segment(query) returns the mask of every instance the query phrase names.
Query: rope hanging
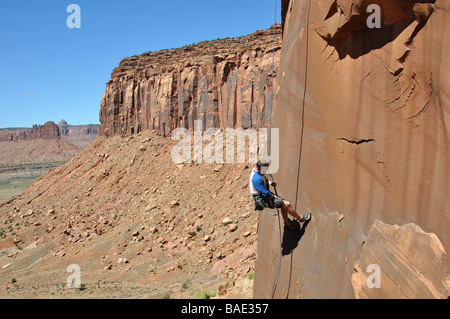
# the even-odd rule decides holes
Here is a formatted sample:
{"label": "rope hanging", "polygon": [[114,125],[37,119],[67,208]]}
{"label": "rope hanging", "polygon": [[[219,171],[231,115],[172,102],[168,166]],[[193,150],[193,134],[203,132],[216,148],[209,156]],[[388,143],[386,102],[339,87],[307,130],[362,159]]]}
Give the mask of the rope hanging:
{"label": "rope hanging", "polygon": [[[274,102],[274,79],[275,57],[275,52],[276,30],[277,6],[277,0],[275,0],[274,20],[273,29],[273,41],[272,64],[272,73],[271,98],[269,119],[268,150],[270,156],[272,156],[271,147],[271,136],[272,120],[272,109]],[[272,289],[271,295],[271,299],[273,299],[278,282],[280,271],[281,266],[282,248],[282,241],[281,228],[280,213],[278,208],[277,210],[277,214],[279,230],[279,243],[280,241],[279,250],[279,257],[278,264],[273,284]],[[277,192],[276,187],[274,187],[276,196],[278,196]],[[271,175],[272,181],[275,181],[271,173]]]}
{"label": "rope hanging", "polygon": [[[299,184],[300,173],[302,153],[303,144],[304,122],[305,101],[306,97],[307,88],[309,57],[309,29],[311,5],[311,0],[309,0],[308,7],[306,31],[306,44],[305,67],[304,88],[302,106],[302,122],[301,137],[299,153],[299,157],[297,171],[298,172],[297,177],[296,193],[295,204],[295,209],[297,212],[297,207]],[[273,46],[272,69],[272,86],[270,112],[269,118],[268,151],[271,157],[271,132],[272,124],[271,120],[272,116],[272,106],[274,102],[274,79],[275,57],[275,43],[276,39],[275,34],[276,25],[277,7],[277,0],[275,0],[275,13],[273,39]],[[282,247],[281,224],[279,213],[279,209],[277,209],[278,222],[279,228],[280,247],[279,252],[279,259],[271,294],[271,299],[273,299],[278,282],[281,267]],[[277,192],[276,187],[274,187],[276,196],[278,196]],[[270,173],[273,182],[274,181],[273,177]]]}

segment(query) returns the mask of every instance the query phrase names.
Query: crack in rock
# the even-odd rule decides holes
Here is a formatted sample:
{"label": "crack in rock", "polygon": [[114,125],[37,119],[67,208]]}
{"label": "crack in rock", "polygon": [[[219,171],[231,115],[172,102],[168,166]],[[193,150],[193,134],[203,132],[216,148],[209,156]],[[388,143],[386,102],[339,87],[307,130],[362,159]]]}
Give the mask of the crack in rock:
{"label": "crack in rock", "polygon": [[375,141],[374,139],[367,139],[355,140],[351,140],[344,138],[339,138],[336,140],[341,140],[346,142],[349,143],[359,145],[365,143],[369,143]]}

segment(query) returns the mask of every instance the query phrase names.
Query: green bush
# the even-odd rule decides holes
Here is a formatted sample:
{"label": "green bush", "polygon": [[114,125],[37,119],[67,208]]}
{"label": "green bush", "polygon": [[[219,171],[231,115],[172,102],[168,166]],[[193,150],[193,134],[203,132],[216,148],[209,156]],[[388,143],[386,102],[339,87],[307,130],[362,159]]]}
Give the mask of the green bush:
{"label": "green bush", "polygon": [[215,297],[216,295],[216,293],[211,291],[203,291],[205,292],[200,292],[196,293],[195,298],[196,299],[210,299],[211,297]]}

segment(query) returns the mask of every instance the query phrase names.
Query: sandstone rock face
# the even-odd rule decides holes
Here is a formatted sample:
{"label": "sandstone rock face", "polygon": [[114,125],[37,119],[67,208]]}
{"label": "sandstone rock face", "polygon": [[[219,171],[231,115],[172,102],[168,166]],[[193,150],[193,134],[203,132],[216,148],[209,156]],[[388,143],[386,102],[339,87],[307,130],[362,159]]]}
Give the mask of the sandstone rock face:
{"label": "sandstone rock face", "polygon": [[30,138],[31,140],[40,139],[48,140],[59,139],[60,137],[59,127],[54,123],[54,122],[50,121],[42,125],[33,125],[33,126],[30,133]]}
{"label": "sandstone rock face", "polygon": [[59,128],[54,122],[50,121],[42,125],[35,125],[30,129],[4,130],[0,130],[0,142],[7,141],[35,140],[37,139],[52,140],[60,138],[60,133]]}
{"label": "sandstone rock face", "polygon": [[322,23],[318,23],[316,31],[326,38],[336,40],[343,40],[353,32],[366,30],[368,27],[367,20],[374,10],[369,6],[375,4],[381,8],[380,21],[382,25],[389,26],[399,22],[415,19],[422,26],[426,23],[431,14],[434,10],[435,6],[431,4],[436,0],[357,0],[321,0],[318,4],[322,12],[325,16]]}
{"label": "sandstone rock face", "polygon": [[[396,225],[388,225],[376,219],[362,248],[361,257],[354,266],[352,277],[352,283],[356,298],[382,298],[386,296],[385,292],[389,291],[389,296],[393,298],[407,298],[413,296],[417,298],[447,298],[449,283],[446,277],[448,271],[447,254],[442,244],[435,234],[426,233],[421,228],[414,224]],[[375,270],[367,271],[372,265],[377,265],[380,271],[379,276],[379,288],[373,287],[376,283]]]}
{"label": "sandstone rock face", "polygon": [[[283,46],[278,78],[279,88],[274,108],[272,126],[280,128],[280,168],[274,176],[278,183],[278,193],[291,202],[300,214],[312,212],[312,220],[298,232],[283,231],[282,236],[282,259],[278,283],[274,285],[279,253],[278,219],[264,212],[260,213],[254,292],[256,298],[270,298],[274,286],[274,298],[385,298],[422,297],[445,298],[449,295],[448,254],[450,241],[449,206],[450,157],[449,152],[450,98],[448,89],[450,52],[448,37],[450,30],[448,14],[450,7],[448,1],[370,1],[380,5],[382,22],[381,29],[369,29],[365,23],[367,1],[320,1],[283,0],[284,25]],[[359,275],[370,276],[366,271],[369,264],[378,264],[381,270],[381,288],[371,288],[357,280]]]}
{"label": "sandstone rock face", "polygon": [[275,77],[280,55],[281,28],[278,24],[275,29],[276,44],[275,49],[275,59],[273,59],[273,30],[257,31],[251,35],[239,38],[210,41],[205,41],[195,45],[189,45],[179,49],[165,50],[124,59],[114,71],[103,95],[100,108],[101,135],[134,134],[146,129],[153,129],[164,135],[169,135],[172,130],[179,127],[193,129],[195,120],[202,120],[204,130],[209,127],[222,128],[228,127],[257,128],[267,125],[272,98],[272,65],[275,64]]}

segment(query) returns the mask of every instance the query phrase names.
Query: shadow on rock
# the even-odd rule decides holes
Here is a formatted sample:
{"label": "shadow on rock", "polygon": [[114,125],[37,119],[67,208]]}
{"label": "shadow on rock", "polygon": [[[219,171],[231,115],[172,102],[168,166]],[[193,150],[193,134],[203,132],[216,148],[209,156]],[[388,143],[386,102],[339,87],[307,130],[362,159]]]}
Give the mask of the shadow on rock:
{"label": "shadow on rock", "polygon": [[293,250],[297,247],[300,240],[304,234],[307,226],[310,221],[310,220],[303,223],[302,227],[299,222],[296,220],[292,221],[291,222],[291,227],[292,229],[285,227],[284,230],[283,238],[281,246],[282,246],[282,254],[283,256],[291,254]]}

